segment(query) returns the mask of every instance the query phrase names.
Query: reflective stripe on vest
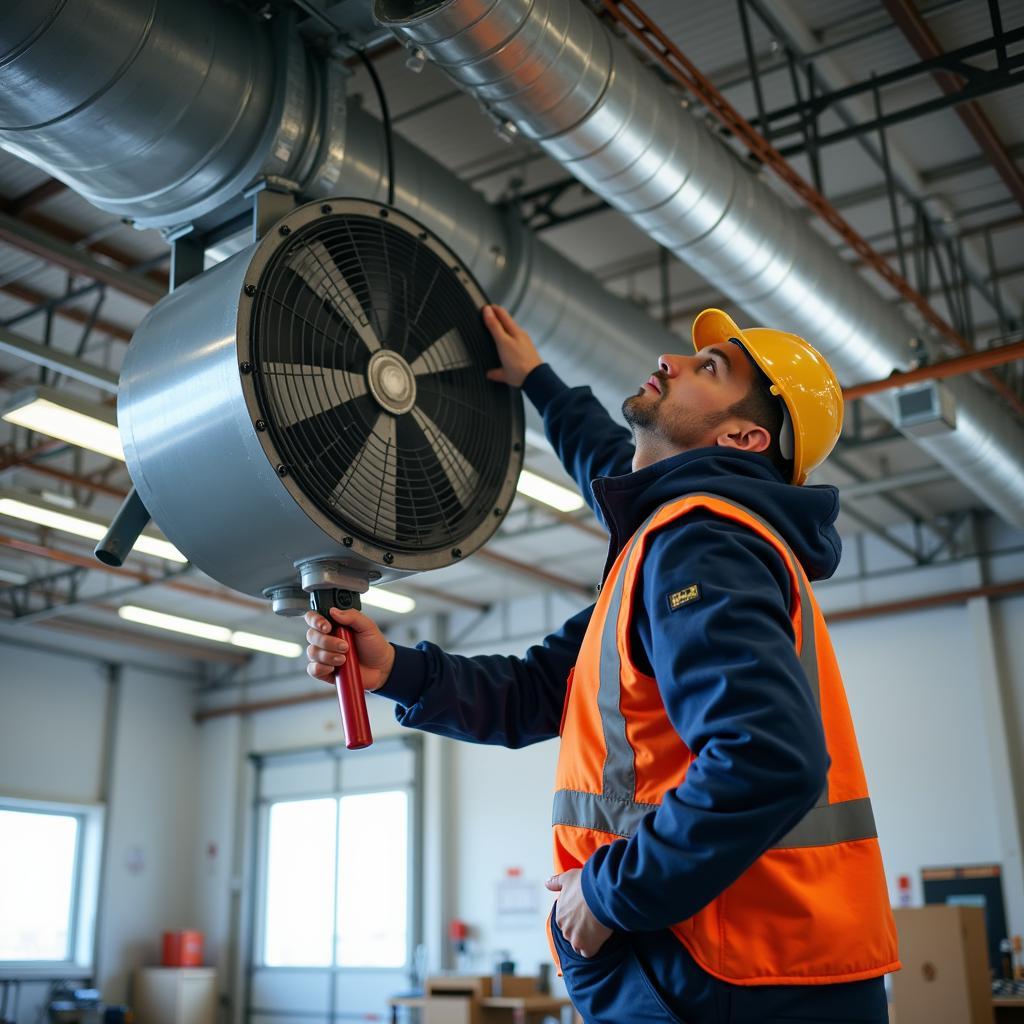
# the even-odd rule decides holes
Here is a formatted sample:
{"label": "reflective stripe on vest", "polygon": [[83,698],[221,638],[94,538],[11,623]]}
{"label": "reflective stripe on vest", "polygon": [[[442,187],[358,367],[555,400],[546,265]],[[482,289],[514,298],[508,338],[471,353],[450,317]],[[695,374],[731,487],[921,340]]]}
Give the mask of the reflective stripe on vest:
{"label": "reflective stripe on vest", "polygon": [[[656,810],[658,805],[635,801],[636,783],[634,753],[627,738],[625,718],[620,708],[621,664],[617,633],[624,583],[633,553],[658,513],[683,499],[675,498],[656,509],[635,533],[617,572],[604,623],[600,647],[598,705],[606,751],[600,794],[563,789],[554,794],[552,824],[586,828],[625,837],[635,834],[644,816]],[[823,846],[878,837],[869,797],[830,803],[827,783],[815,806],[771,849],[790,849]],[[815,639],[814,612],[807,581],[797,558],[781,535],[757,513],[730,499],[708,493],[696,493],[686,498],[707,498],[730,505],[755,521],[775,539],[786,554],[789,570],[797,585],[802,623],[800,646],[797,653],[820,715],[821,705],[819,670]]]}

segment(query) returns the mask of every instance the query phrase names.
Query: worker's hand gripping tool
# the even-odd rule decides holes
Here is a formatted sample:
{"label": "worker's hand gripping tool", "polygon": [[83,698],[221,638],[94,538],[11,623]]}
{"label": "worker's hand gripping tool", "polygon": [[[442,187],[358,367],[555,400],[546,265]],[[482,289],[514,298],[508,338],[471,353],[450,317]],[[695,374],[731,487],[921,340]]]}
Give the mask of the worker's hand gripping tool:
{"label": "worker's hand gripping tool", "polygon": [[332,626],[332,635],[345,640],[348,645],[345,662],[335,670],[334,676],[347,749],[358,749],[369,746],[372,739],[358,654],[352,630],[335,622],[330,615],[331,607],[360,610],[359,594],[368,590],[368,580],[354,575],[349,569],[329,560],[314,560],[300,565],[302,587],[309,595],[310,607],[328,620]]}

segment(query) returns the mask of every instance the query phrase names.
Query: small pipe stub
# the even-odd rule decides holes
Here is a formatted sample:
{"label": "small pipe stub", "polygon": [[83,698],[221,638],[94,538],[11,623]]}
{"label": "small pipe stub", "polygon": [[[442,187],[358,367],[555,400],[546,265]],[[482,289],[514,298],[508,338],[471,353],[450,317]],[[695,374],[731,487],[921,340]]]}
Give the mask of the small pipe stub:
{"label": "small pipe stub", "polygon": [[146,526],[150,521],[151,517],[136,489],[132,488],[124,500],[106,533],[93,550],[95,557],[104,564],[120,568]]}

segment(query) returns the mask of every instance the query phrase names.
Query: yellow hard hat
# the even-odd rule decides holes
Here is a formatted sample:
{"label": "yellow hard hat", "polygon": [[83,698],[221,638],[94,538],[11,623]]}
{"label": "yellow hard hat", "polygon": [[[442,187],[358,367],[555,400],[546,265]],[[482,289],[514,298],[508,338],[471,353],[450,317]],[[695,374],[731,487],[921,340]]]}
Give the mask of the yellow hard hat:
{"label": "yellow hard hat", "polygon": [[[725,312],[711,307],[698,314],[691,330],[696,351],[736,339],[771,382],[771,392],[783,400],[789,423],[784,424],[781,441],[783,455],[793,461],[792,484],[803,484],[810,472],[823,462],[835,445],[841,433],[843,418],[843,400],[841,388],[830,366],[817,350],[797,335],[769,328],[752,328],[742,331]],[[792,433],[791,452],[787,442],[790,429]]]}

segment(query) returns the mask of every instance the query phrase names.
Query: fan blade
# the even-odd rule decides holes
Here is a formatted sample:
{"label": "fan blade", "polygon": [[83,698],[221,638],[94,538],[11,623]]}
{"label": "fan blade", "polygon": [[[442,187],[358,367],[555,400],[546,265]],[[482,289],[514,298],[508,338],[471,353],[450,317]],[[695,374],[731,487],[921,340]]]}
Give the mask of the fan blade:
{"label": "fan blade", "polygon": [[457,448],[454,443],[429,416],[418,407],[414,407],[411,411],[412,416],[426,437],[455,495],[464,507],[468,506],[476,492],[479,480],[479,474]]}
{"label": "fan blade", "polygon": [[[368,533],[379,538],[395,537],[397,529],[396,474],[397,468],[397,453],[395,417],[381,410],[363,445],[334,487],[329,496],[330,503],[344,509],[346,518],[360,520]],[[372,495],[362,490],[353,490],[348,496],[348,505],[343,505],[349,487],[355,477],[360,474],[365,459],[371,451],[378,458],[378,446],[384,447],[383,467],[379,479],[373,479],[374,490]],[[392,531],[384,536],[380,530],[382,522]]]}
{"label": "fan blade", "polygon": [[375,426],[375,437],[385,445],[383,468],[372,533],[377,538],[397,538],[397,499],[396,495],[397,463],[396,417],[383,412],[376,426],[382,428],[379,434]]}
{"label": "fan blade", "polygon": [[319,241],[313,241],[296,250],[287,257],[286,264],[321,299],[326,302],[348,323],[371,352],[381,349],[381,343],[353,289],[323,243]]}
{"label": "fan blade", "polygon": [[[346,403],[367,393],[366,378],[362,375],[326,367],[311,366],[299,363],[265,363],[262,368],[265,377],[273,379],[275,385],[271,392],[274,400],[276,421],[281,427],[289,427],[327,411],[339,408]],[[282,378],[293,378],[300,382],[295,390],[282,384]],[[307,385],[306,381],[316,381],[314,388]]]}
{"label": "fan blade", "polygon": [[457,328],[451,328],[429,345],[410,365],[414,374],[418,376],[469,367],[473,365],[473,361]]}

